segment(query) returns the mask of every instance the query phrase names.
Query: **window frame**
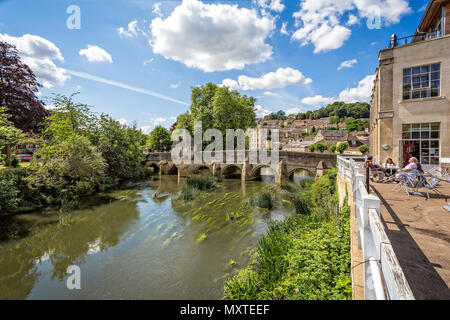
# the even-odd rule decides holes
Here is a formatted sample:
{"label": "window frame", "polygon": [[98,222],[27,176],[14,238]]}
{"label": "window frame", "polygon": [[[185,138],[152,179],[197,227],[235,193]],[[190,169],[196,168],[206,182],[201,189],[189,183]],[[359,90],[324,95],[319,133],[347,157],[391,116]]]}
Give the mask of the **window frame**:
{"label": "window frame", "polygon": [[[402,69],[402,101],[406,101],[439,97],[441,97],[442,91],[442,62],[436,62],[434,63],[426,64]],[[438,71],[432,69],[436,67],[437,64],[439,67]],[[438,74],[438,79],[436,79],[436,74]]]}

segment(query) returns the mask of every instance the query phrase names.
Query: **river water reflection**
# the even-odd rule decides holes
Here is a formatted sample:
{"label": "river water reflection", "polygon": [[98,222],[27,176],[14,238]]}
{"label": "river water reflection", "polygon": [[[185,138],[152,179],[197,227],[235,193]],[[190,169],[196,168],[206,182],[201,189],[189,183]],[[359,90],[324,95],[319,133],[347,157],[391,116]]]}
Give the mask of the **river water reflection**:
{"label": "river water reflection", "polygon": [[[22,234],[19,239],[0,242],[0,299],[222,299],[224,281],[229,273],[248,264],[252,250],[256,247],[259,238],[266,232],[269,220],[282,220],[291,214],[289,210],[275,209],[269,213],[258,211],[239,220],[229,220],[229,214],[240,206],[243,199],[257,192],[264,186],[264,182],[242,182],[238,180],[225,180],[221,188],[210,194],[205,194],[199,199],[185,203],[175,199],[184,182],[174,177],[164,176],[159,180],[149,181],[129,189],[122,190],[85,200],[84,207],[73,211],[62,219],[58,211],[50,211],[17,216],[7,221]],[[81,269],[81,290],[68,290],[66,286],[67,275],[66,270],[69,265],[78,265]]]}

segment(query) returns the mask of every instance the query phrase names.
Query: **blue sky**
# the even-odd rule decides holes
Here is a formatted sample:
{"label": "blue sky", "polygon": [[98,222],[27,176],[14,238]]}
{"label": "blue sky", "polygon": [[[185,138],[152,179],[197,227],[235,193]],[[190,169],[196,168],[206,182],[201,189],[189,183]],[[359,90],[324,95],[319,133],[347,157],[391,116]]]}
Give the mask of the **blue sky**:
{"label": "blue sky", "polygon": [[[393,33],[401,37],[413,34],[428,1],[388,0],[271,0],[212,1],[188,0],[181,1],[108,0],[0,0],[0,38],[16,45],[25,62],[29,64],[45,87],[40,92],[44,101],[53,93],[70,94],[79,90],[78,100],[93,106],[96,113],[104,112],[121,121],[134,122],[147,131],[158,124],[169,127],[177,116],[189,108],[191,87],[211,82],[228,85],[243,93],[257,98],[258,116],[281,109],[289,113],[316,109],[334,100],[365,101],[369,98],[379,50],[386,48]],[[67,28],[67,20],[75,12],[67,13],[69,5],[76,5],[80,10],[80,29]]]}

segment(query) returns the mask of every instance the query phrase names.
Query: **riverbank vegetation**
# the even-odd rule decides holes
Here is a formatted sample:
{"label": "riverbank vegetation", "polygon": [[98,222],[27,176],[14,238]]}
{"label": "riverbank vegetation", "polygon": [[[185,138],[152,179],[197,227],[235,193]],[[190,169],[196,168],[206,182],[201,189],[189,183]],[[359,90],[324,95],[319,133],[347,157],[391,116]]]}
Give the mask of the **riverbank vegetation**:
{"label": "riverbank vegetation", "polygon": [[225,298],[230,299],[256,300],[273,299],[351,299],[350,250],[350,235],[349,220],[350,208],[345,205],[339,212],[336,188],[336,171],[331,171],[315,183],[296,186],[289,186],[284,188],[284,195],[293,205],[298,214],[281,222],[273,222],[269,227],[268,234],[261,239],[255,257],[248,267],[239,271],[225,283]]}
{"label": "riverbank vegetation", "polygon": [[124,125],[104,114],[98,116],[90,111],[90,107],[84,104],[74,102],[72,97],[56,96],[53,102],[55,107],[42,125],[41,133],[35,137],[35,149],[34,158],[26,169],[0,172],[0,214],[4,214],[19,211],[30,210],[51,205],[60,205],[69,201],[117,186],[123,181],[143,177],[149,173],[149,169],[144,167],[147,138],[137,127]]}
{"label": "riverbank vegetation", "polygon": [[211,191],[217,188],[218,184],[221,180],[220,178],[209,174],[201,174],[203,175],[188,177],[186,183],[181,190],[177,200],[189,201],[193,200],[198,196],[200,192],[206,192]]}

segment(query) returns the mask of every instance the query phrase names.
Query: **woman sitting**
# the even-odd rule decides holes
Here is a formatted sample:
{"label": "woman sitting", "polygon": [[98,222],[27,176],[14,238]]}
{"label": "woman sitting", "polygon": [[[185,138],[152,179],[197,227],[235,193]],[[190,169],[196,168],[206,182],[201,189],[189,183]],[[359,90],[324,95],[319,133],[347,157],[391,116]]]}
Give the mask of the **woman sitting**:
{"label": "woman sitting", "polygon": [[407,165],[403,168],[397,171],[400,172],[405,172],[418,170],[418,167],[417,162],[418,164],[418,159],[414,157],[411,157],[408,161],[408,165]]}
{"label": "woman sitting", "polygon": [[388,158],[385,163],[384,165],[385,171],[386,176],[391,176],[396,173],[395,172],[396,165],[391,158]]}

